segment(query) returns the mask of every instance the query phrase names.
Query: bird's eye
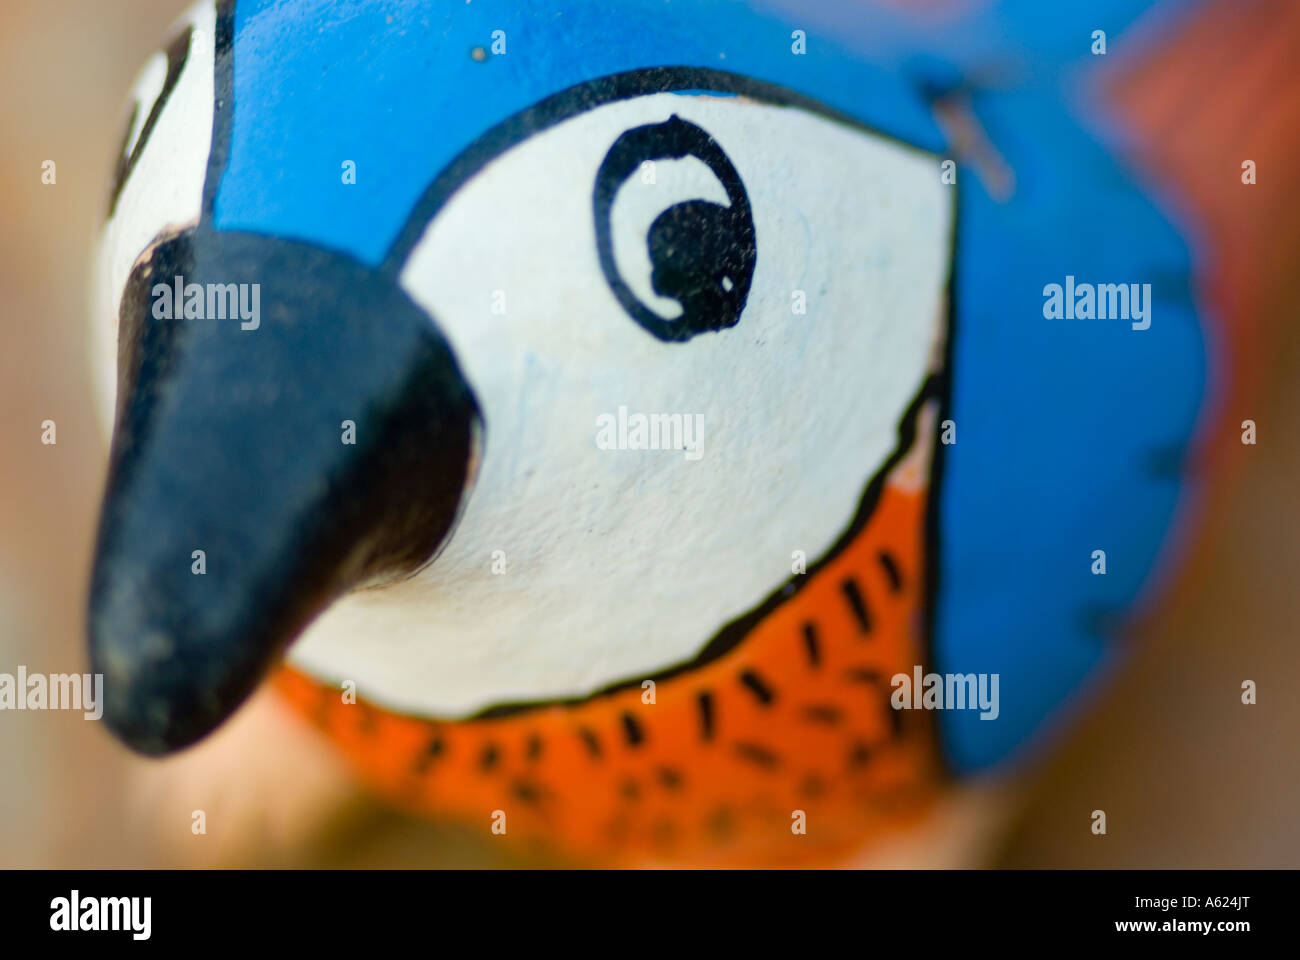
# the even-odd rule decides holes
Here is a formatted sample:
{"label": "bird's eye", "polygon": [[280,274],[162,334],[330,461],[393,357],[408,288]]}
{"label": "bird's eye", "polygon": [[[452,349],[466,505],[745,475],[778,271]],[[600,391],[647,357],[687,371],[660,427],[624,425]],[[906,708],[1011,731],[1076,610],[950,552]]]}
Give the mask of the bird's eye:
{"label": "bird's eye", "polygon": [[[955,191],[941,181],[940,157],[896,142],[811,103],[747,80],[682,74],[680,91],[627,89],[660,84],[674,72],[655,69],[633,79],[583,84],[503,122],[439,174],[390,255],[400,284],[446,337],[483,413],[481,459],[458,526],[423,581],[439,600],[417,628],[392,640],[392,656],[360,655],[348,629],[311,631],[294,647],[294,660],[321,675],[355,678],[396,708],[456,717],[501,704],[582,696],[696,658],[714,633],[755,609],[789,573],[791,549],[822,557],[840,541],[880,471],[903,455],[917,433],[899,429],[943,355]],[[687,604],[665,604],[655,570],[690,570]],[[484,559],[502,550],[520,577],[484,575]],[[616,605],[590,603],[592,577],[621,598]],[[452,656],[433,637],[457,638]]]}
{"label": "bird's eye", "polygon": [[113,213],[125,183],[133,170],[156,125],[161,114],[177,84],[189,55],[193,26],[187,23],[166,47],[165,51],[154,55],[139,75],[133,93],[121,149],[115,171],[109,202],[109,215]]}
{"label": "bird's eye", "polygon": [[[719,144],[703,128],[673,115],[669,120],[628,129],[614,142],[600,167],[595,182],[593,206],[597,251],[606,281],[627,313],[651,334],[665,341],[685,341],[700,333],[735,326],[748,298],[756,261],[756,238],[749,198],[738,171]],[[622,270],[630,263],[640,266],[649,258],[648,286],[659,299],[669,301],[669,316],[649,306],[630,285]],[[722,194],[720,202],[696,194],[703,190]]]}

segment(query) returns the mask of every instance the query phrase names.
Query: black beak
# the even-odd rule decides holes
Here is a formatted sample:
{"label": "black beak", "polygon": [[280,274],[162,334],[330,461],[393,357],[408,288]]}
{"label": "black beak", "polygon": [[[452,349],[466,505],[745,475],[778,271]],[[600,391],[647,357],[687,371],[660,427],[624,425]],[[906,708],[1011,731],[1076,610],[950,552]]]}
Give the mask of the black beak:
{"label": "black beak", "polygon": [[358,585],[415,571],[432,557],[451,529],[466,485],[479,412],[449,348],[432,320],[386,276],[344,256],[290,241],[200,229],[160,242],[132,273],[120,311],[117,417],[91,583],[89,633],[92,668],[104,676],[105,720],[121,739],[141,753],[163,754],[190,744],[210,732],[239,706],[303,627],[337,596]]}

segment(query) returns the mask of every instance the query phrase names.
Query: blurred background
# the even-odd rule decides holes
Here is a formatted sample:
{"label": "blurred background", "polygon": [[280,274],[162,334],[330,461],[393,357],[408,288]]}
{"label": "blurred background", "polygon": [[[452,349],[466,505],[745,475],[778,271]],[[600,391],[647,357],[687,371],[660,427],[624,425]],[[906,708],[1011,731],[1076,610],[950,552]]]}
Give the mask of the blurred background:
{"label": "blurred background", "polygon": [[[1176,174],[1181,157],[1211,154],[1231,134],[1234,156],[1254,156],[1262,172],[1248,206],[1186,176],[1177,186],[1199,197],[1223,245],[1216,291],[1248,309],[1259,330],[1249,409],[1227,410],[1224,442],[1212,444],[1206,467],[1220,475],[1209,513],[1190,538],[1172,591],[1129,637],[1133,658],[1051,750],[1017,773],[994,812],[968,813],[946,827],[943,843],[970,844],[970,862],[1011,867],[1300,866],[1300,646],[1300,328],[1295,131],[1300,130],[1299,63],[1287,68],[1213,21],[1213,13],[1186,28],[1184,67],[1154,63],[1119,81],[1115,91],[1137,125],[1169,121],[1160,91],[1178,93],[1179,122],[1144,157]],[[107,450],[92,408],[87,329],[89,265],[124,118],[122,105],[132,78],[186,3],[181,0],[4,0],[0,19],[0,672],[80,672],[86,668],[83,613],[89,558]],[[101,728],[72,712],[0,712],[0,867],[88,867],[173,865],[522,866],[527,862],[461,829],[415,822],[368,799],[308,727],[284,716],[293,755],[249,753],[235,735],[161,766],[132,757]],[[1270,107],[1271,124],[1242,127],[1236,106],[1212,103],[1221,87],[1196,50],[1244,62],[1257,58],[1258,84],[1290,79],[1275,96],[1237,102]],[[1231,23],[1268,16],[1284,57],[1300,47],[1294,2],[1233,4]],[[223,827],[200,839],[189,834],[189,810],[203,805]],[[282,708],[264,695],[235,724],[254,724]],[[1237,424],[1248,416],[1260,426],[1257,446],[1240,446]],[[1108,836],[1091,836],[1087,816],[1096,807],[1108,811]],[[1245,678],[1259,684],[1258,706],[1242,707],[1238,693]],[[41,422],[57,422],[57,445],[41,445]],[[44,160],[57,162],[57,184],[40,183]],[[225,749],[246,751],[213,766],[204,759]],[[224,802],[234,814],[222,820],[211,813]],[[1200,141],[1178,136],[1200,124]],[[1225,260],[1252,267],[1228,272]]]}

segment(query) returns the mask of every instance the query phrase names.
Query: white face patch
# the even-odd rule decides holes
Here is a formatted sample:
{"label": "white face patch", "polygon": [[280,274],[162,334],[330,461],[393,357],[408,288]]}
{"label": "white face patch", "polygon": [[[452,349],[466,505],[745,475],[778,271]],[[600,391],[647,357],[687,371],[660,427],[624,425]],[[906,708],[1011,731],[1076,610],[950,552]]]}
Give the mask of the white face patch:
{"label": "white face patch", "polygon": [[[131,156],[143,136],[147,138],[117,197],[112,214],[104,225],[93,284],[92,339],[95,361],[93,367],[99,412],[106,435],[111,432],[116,389],[118,309],[124,287],[135,263],[159,235],[195,225],[200,217],[213,125],[215,10],[213,0],[206,0],[193,6],[168,35],[180,36],[188,25],[191,30],[186,58],[170,92],[165,89],[169,58],[157,52],[140,71],[128,102],[135,105],[135,114],[125,141],[125,155]],[[160,97],[167,96],[151,129],[146,130],[147,121]]]}
{"label": "white face patch", "polygon": [[[829,550],[853,518],[867,484],[896,450],[899,421],[925,380],[943,336],[954,200],[935,158],[808,111],[735,97],[661,93],[610,103],[560,122],[500,154],[454,193],[429,225],[401,272],[400,283],[442,329],[483,409],[483,455],[459,524],[436,561],[411,580],[346,596],[317,620],[290,652],[294,663],[329,680],[354,680],[362,696],[392,709],[453,718],[506,702],[578,697],[691,660],[721,627],[760,604],[790,576],[792,551],[804,551],[810,563]],[[735,167],[751,206],[756,255],[746,306],[735,325],[671,343],[652,335],[627,312],[601,270],[593,220],[593,186],[611,145],[630,129],[675,117],[704,129]],[[620,188],[611,208],[613,258],[633,295],[662,319],[682,311],[675,301],[654,296],[646,232],[659,213],[693,196],[725,204],[728,196],[706,164],[658,162],[651,184],[638,169]],[[688,438],[667,429],[667,449],[636,449],[635,416],[669,414],[696,428]]]}

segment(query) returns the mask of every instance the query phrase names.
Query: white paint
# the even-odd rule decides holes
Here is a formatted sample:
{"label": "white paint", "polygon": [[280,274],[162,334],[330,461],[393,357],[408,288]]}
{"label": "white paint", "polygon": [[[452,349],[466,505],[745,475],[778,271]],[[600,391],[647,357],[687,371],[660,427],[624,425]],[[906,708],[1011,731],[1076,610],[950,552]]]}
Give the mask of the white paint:
{"label": "white paint", "polygon": [[[954,193],[940,185],[934,158],[806,112],[737,98],[659,94],[599,107],[542,132],[498,157],[455,194],[429,227],[400,278],[447,335],[486,415],[483,459],[456,531],[437,560],[412,580],[349,595],[320,617],[291,651],[293,662],[331,681],[354,679],[361,695],[398,710],[453,717],[511,700],[578,696],[691,659],[719,627],[756,605],[785,580],[792,548],[821,556],[848,524],[869,480],[894,450],[899,419],[922,383],[942,331]],[[597,261],[591,195],[597,170],[613,140],[633,126],[664,121],[675,113],[707,130],[728,154],[749,190],[759,257],[747,307],[737,327],[679,343],[662,343],[631,321],[608,288]],[[674,451],[600,451],[595,446],[596,418],[623,405],[634,411],[704,414],[703,457],[693,463]],[[807,291],[807,316],[793,315],[790,306],[793,289]],[[509,558],[507,575],[492,575],[491,557],[499,549]],[[491,313],[493,290],[508,292],[508,314]],[[634,218],[615,221],[619,231],[645,228]]]}
{"label": "white paint", "polygon": [[133,86],[131,99],[136,105],[131,127],[124,150],[125,156],[130,156],[136,145],[154,105],[161,92],[165,82],[168,60],[166,54],[160,51],[155,53],[141,70]]}
{"label": "white paint", "polygon": [[[119,197],[113,216],[104,225],[93,285],[92,329],[93,369],[100,418],[106,434],[111,433],[116,387],[118,308],[125,284],[136,262],[159,235],[196,224],[199,219],[213,124],[215,4],[210,0],[195,5],[177,24],[193,24],[188,58],[175,87]],[[166,56],[160,53],[151,58],[136,80],[130,97],[140,103],[130,138],[133,147],[162,88],[166,70]]]}

